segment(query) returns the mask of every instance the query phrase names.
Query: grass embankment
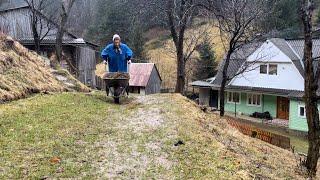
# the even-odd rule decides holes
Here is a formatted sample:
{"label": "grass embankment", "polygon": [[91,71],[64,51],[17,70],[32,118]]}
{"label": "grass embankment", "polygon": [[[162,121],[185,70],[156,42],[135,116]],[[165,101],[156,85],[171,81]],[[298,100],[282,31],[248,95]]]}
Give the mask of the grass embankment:
{"label": "grass embankment", "polygon": [[[0,179],[32,178],[99,178],[103,179],[108,178],[172,179],[176,178],[181,179],[252,179],[256,178],[287,179],[298,179],[303,177],[296,173],[296,162],[292,153],[265,143],[261,141],[244,136],[228,126],[226,122],[217,116],[205,114],[192,103],[180,95],[158,95],[143,97],[135,97],[128,99],[120,106],[114,105],[111,98],[106,98],[103,93],[82,94],[78,93],[64,93],[52,95],[39,95],[0,106]],[[181,145],[175,146],[178,141],[182,141]]]}
{"label": "grass embankment", "polygon": [[34,52],[29,50],[10,37],[4,35],[0,33],[0,103],[19,99],[27,97],[31,94],[43,92],[47,93],[50,92],[73,91],[89,92],[91,90],[74,78],[69,72],[62,70],[54,70],[47,66],[46,67],[45,61],[42,56],[39,55]]}
{"label": "grass embankment", "polygon": [[19,99],[25,97],[29,94],[41,92],[46,91],[62,91],[64,88],[60,82],[52,75],[49,68],[45,66],[44,60],[40,56],[35,53],[28,50],[18,43],[9,37],[0,34],[0,102],[1,102]]}

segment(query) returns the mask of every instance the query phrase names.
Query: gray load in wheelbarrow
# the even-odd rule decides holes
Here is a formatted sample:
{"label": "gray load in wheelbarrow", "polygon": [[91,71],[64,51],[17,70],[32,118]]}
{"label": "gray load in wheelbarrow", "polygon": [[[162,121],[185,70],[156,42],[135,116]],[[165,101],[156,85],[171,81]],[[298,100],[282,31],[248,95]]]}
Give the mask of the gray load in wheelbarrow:
{"label": "gray load in wheelbarrow", "polygon": [[117,104],[120,104],[120,98],[125,96],[128,95],[129,95],[129,83],[130,77],[129,73],[123,73],[117,72],[115,73],[109,72],[105,74],[103,78],[105,82],[106,86],[106,92],[108,96],[110,95],[114,98],[114,102]]}

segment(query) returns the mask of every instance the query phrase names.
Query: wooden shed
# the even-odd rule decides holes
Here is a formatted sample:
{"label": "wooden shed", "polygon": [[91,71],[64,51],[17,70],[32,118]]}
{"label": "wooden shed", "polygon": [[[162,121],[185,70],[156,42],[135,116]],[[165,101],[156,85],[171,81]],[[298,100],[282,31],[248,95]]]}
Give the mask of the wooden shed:
{"label": "wooden shed", "polygon": [[132,63],[129,68],[130,68],[129,73],[130,71],[130,83],[129,81],[130,88],[130,92],[133,93],[138,93],[144,95],[154,94],[162,92],[161,91],[161,86],[162,80],[158,70],[155,64],[151,63]]}
{"label": "wooden shed", "polygon": [[[60,62],[62,67],[66,69],[70,72],[83,83],[92,87],[96,87],[95,76],[96,64],[97,60],[96,55],[96,51],[97,45],[88,42],[83,39],[78,37],[70,32],[66,32],[63,38],[63,60]],[[16,39],[23,45],[29,49],[34,51],[35,47],[30,16],[31,12],[30,8],[24,0],[0,0],[0,30]],[[42,13],[38,12],[39,18],[42,19],[41,29],[43,39],[40,45],[40,54],[50,59],[55,53],[56,34],[58,25],[49,19]]]}

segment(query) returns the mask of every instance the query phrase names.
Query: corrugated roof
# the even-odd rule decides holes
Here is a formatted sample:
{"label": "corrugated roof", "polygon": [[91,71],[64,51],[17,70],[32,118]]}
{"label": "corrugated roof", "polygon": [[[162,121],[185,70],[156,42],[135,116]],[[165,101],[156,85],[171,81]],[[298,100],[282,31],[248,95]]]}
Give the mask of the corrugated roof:
{"label": "corrugated roof", "polygon": [[286,41],[285,39],[275,38],[273,38],[268,41],[270,41],[277,47],[286,55],[292,60],[300,60],[299,58],[293,50]]}
{"label": "corrugated roof", "polygon": [[24,1],[26,0],[1,0],[0,3],[0,12],[9,10],[21,8],[26,7],[28,7],[28,4]]}
{"label": "corrugated roof", "polygon": [[129,73],[130,71],[130,80],[129,82],[130,86],[145,87],[147,86],[149,80],[152,73],[153,68],[156,68],[156,70],[158,73],[159,77],[160,77],[159,73],[154,63],[131,63],[130,66]]}
{"label": "corrugated roof", "polygon": [[[246,60],[247,59],[230,59],[229,64],[227,71],[227,75],[228,77],[232,77],[235,76],[235,75]],[[225,64],[225,59],[220,65],[217,73],[215,81],[214,80],[212,84],[219,85],[221,84],[223,75],[222,73],[224,64]]]}
{"label": "corrugated roof", "polygon": [[[63,43],[64,44],[86,44],[86,43],[82,38],[76,39],[65,37],[64,36]],[[48,45],[55,44],[56,42],[56,37],[54,36],[46,36],[41,42],[42,45]],[[19,38],[18,41],[24,45],[30,45],[34,44],[34,39],[31,37],[27,37],[23,38]]]}
{"label": "corrugated roof", "polygon": [[[294,50],[300,57],[301,58],[303,58],[304,54],[304,40],[300,39],[298,40],[287,40],[288,44],[292,45],[291,46]],[[314,39],[313,42],[313,58],[319,58],[320,56],[320,39]]]}

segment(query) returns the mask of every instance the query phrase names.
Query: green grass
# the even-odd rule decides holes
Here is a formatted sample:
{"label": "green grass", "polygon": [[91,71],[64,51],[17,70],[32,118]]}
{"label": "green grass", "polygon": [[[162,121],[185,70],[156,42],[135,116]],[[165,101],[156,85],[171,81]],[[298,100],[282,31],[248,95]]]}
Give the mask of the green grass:
{"label": "green grass", "polygon": [[[95,92],[90,94],[74,93],[68,93],[48,95],[37,95],[30,98],[0,105],[0,179],[37,179],[46,177],[56,179],[62,178],[93,179],[186,179],[250,179],[254,177],[277,178],[289,178],[299,177],[293,171],[293,160],[290,153],[259,141],[243,136],[231,129],[226,129],[216,116],[205,114],[186,99],[178,95],[158,95],[125,99],[121,106],[113,104],[112,98],[106,98],[103,92]],[[179,140],[183,141],[185,145],[173,146]],[[54,158],[61,159],[61,162],[55,163],[50,162]],[[257,164],[263,167],[257,169]],[[287,163],[273,163],[277,161]]]}
{"label": "green grass", "polygon": [[[118,108],[111,104],[107,104],[102,95],[66,94],[57,94],[50,96],[42,96],[40,95],[24,100],[17,101],[6,105],[0,105],[0,169],[0,178],[22,178],[26,177],[39,178],[47,176],[62,177],[75,177],[91,168],[88,159],[94,150],[87,147],[96,141],[100,131],[101,124],[105,122],[104,120],[108,115],[108,108]],[[54,164],[50,163],[50,158],[57,157],[61,158],[61,164]],[[55,173],[60,168],[64,168],[64,173]],[[90,144],[85,146],[82,144]]]}

